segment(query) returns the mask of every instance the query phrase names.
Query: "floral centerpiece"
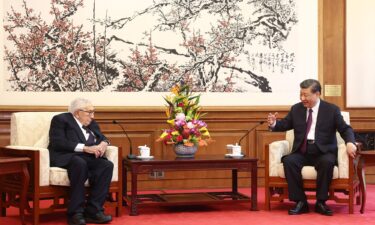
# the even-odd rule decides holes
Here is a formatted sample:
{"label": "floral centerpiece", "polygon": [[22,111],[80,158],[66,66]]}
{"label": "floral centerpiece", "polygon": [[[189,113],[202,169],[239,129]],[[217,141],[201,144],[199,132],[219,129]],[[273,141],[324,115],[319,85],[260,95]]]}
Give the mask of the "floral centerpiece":
{"label": "floral centerpiece", "polygon": [[188,85],[176,85],[171,90],[172,94],[165,97],[164,98],[167,103],[166,115],[168,119],[169,129],[165,129],[157,141],[162,141],[166,144],[173,144],[176,146],[194,147],[197,149],[197,146],[206,146],[211,140],[209,132],[207,128],[207,124],[199,118],[204,115],[199,112],[201,108],[199,105],[200,95],[193,95]]}

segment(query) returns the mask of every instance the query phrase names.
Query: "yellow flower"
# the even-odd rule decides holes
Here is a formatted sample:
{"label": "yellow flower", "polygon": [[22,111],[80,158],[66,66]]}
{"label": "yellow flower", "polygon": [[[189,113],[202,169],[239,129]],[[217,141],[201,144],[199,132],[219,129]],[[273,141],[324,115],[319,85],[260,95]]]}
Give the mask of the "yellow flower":
{"label": "yellow flower", "polygon": [[167,132],[163,132],[160,137],[161,138],[163,138],[167,136],[169,134]]}
{"label": "yellow flower", "polygon": [[175,86],[171,88],[171,92],[176,95],[180,94],[179,93],[180,88],[179,85],[175,85]]}
{"label": "yellow flower", "polygon": [[179,132],[178,131],[174,131],[170,134],[175,135],[179,135]]}
{"label": "yellow flower", "polygon": [[175,119],[169,119],[171,120],[167,120],[167,123],[173,126],[174,126],[175,121],[173,120]]}

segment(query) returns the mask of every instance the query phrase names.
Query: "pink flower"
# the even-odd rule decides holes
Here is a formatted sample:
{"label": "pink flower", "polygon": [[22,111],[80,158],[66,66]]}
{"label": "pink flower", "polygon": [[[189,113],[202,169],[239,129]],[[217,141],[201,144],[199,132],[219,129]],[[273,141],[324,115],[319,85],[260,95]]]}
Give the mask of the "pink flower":
{"label": "pink flower", "polygon": [[176,120],[185,121],[185,114],[183,113],[177,113],[176,116]]}
{"label": "pink flower", "polygon": [[195,126],[192,122],[188,122],[187,125],[188,128],[191,129],[195,127]]}
{"label": "pink flower", "polygon": [[184,120],[175,120],[175,124],[176,128],[177,129],[184,126],[186,123]]}

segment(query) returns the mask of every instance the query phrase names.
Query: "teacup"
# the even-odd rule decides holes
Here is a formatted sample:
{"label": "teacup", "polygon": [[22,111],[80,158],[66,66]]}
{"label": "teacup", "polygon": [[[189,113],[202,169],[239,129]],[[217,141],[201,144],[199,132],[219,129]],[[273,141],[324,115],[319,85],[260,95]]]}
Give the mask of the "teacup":
{"label": "teacup", "polygon": [[232,154],[232,149],[234,145],[233,144],[230,144],[226,145],[227,152],[228,154]]}
{"label": "teacup", "polygon": [[232,155],[238,156],[242,155],[241,148],[241,146],[239,145],[234,145],[232,148]]}
{"label": "teacup", "polygon": [[138,146],[138,149],[141,157],[150,157],[150,148],[145,145],[146,146]]}

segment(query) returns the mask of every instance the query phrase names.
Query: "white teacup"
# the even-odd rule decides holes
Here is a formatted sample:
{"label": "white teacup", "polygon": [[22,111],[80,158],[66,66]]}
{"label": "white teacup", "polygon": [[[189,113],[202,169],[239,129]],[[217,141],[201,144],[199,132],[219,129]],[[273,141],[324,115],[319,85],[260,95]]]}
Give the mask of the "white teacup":
{"label": "white teacup", "polygon": [[138,146],[139,152],[141,157],[150,157],[150,148],[145,145],[146,146]]}
{"label": "white teacup", "polygon": [[239,145],[234,145],[232,148],[232,155],[238,156],[242,155],[241,148],[241,146]]}
{"label": "white teacup", "polygon": [[234,145],[233,144],[230,144],[226,145],[227,152],[228,154],[232,154],[232,149]]}

